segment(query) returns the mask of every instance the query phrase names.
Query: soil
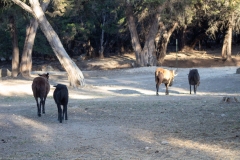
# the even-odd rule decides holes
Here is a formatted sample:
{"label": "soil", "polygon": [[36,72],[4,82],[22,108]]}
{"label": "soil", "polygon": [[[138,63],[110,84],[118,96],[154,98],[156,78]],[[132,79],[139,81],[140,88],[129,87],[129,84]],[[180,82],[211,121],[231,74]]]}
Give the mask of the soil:
{"label": "soil", "polygon": [[[76,89],[69,87],[68,119],[61,123],[57,122],[57,108],[53,98],[54,84],[61,83],[68,85],[66,74],[56,61],[46,61],[33,66],[33,78],[40,72],[42,66],[51,65],[54,71],[49,71],[51,89],[46,101],[46,113],[38,118],[36,103],[32,95],[31,85],[32,80],[8,77],[0,79],[0,159],[15,159],[34,160],[38,159],[49,160],[67,159],[72,160],[92,160],[99,159],[134,160],[181,159],[188,160],[240,159],[240,106],[239,102],[240,80],[240,74],[236,74],[236,70],[240,65],[240,59],[237,53],[233,53],[233,61],[222,61],[218,54],[199,52],[193,53],[178,53],[176,59],[176,53],[168,53],[162,67],[169,69],[177,69],[178,74],[175,78],[173,86],[169,88],[169,95],[164,95],[165,89],[164,85],[160,85],[159,96],[156,96],[154,74],[156,66],[138,68],[134,66],[134,54],[128,54],[107,58],[100,60],[95,59],[87,60],[73,59],[83,72],[86,84],[83,88]],[[201,82],[196,94],[189,94],[187,75],[190,68],[197,68],[201,78]],[[0,63],[1,68],[9,66],[5,63]],[[228,102],[225,98],[234,100]]]}

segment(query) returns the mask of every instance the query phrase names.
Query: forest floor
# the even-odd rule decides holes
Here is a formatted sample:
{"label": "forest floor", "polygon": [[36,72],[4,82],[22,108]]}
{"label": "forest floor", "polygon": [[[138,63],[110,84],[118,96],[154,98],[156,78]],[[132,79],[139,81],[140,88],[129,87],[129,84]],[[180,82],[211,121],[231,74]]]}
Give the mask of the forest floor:
{"label": "forest floor", "polygon": [[[213,160],[217,159],[232,160],[240,160],[240,102],[223,102],[223,97],[234,97],[240,101],[240,74],[236,74],[236,70],[240,65],[240,59],[236,51],[233,55],[233,60],[229,62],[223,62],[218,54],[207,52],[196,52],[194,53],[178,53],[178,61],[176,61],[176,53],[169,53],[162,67],[172,69],[178,69],[178,73],[173,84],[169,89],[170,95],[166,96],[164,84],[160,86],[159,96],[156,96],[154,74],[156,66],[136,68],[131,66],[134,61],[134,54],[128,54],[107,58],[81,61],[75,60],[84,74],[86,85],[79,89],[69,88],[68,120],[60,124],[57,120],[57,108],[52,96],[54,89],[53,85],[59,83],[68,84],[66,73],[62,72],[58,62],[49,61],[34,66],[33,78],[38,74],[40,65],[51,65],[55,71],[49,71],[51,89],[46,101],[46,114],[38,118],[36,103],[32,95],[31,86],[32,80],[18,79],[9,77],[0,79],[0,159],[15,159],[34,160],[38,159],[49,160],[67,159],[72,160],[130,160],[170,160],[174,159],[185,160]],[[196,95],[189,93],[189,88],[187,77],[190,68],[197,68],[200,72],[201,82]],[[8,66],[0,62],[0,68]]]}

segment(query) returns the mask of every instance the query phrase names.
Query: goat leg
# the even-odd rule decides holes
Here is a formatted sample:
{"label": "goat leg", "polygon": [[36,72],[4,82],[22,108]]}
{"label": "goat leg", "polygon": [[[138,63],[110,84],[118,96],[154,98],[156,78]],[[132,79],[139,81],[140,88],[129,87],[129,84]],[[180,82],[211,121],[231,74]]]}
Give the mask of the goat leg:
{"label": "goat leg", "polygon": [[45,96],[43,100],[42,113],[45,114],[45,104],[46,98]]}
{"label": "goat leg", "polygon": [[62,122],[62,112],[61,105],[59,104],[57,104],[58,110],[58,119],[61,124]]}
{"label": "goat leg", "polygon": [[67,111],[67,105],[64,105],[63,108],[63,119],[65,114],[65,120],[68,120]]}
{"label": "goat leg", "polygon": [[42,109],[42,113],[45,113],[43,112],[44,108],[44,99],[42,98],[40,98],[40,114]]}
{"label": "goat leg", "polygon": [[41,107],[40,109],[41,101],[39,105],[38,98],[35,98],[37,104],[37,108],[38,116],[41,117]]}
{"label": "goat leg", "polygon": [[169,95],[168,86],[168,84],[165,84],[166,88],[166,93],[164,94]]}
{"label": "goat leg", "polygon": [[159,88],[159,84],[157,82],[156,87],[156,95],[160,95],[158,93]]}

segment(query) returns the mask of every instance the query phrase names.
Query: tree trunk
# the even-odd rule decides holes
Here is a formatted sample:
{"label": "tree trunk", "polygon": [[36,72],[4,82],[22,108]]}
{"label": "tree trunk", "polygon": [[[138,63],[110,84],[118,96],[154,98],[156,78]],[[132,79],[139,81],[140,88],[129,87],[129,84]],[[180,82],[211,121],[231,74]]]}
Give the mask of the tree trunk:
{"label": "tree trunk", "polygon": [[206,33],[202,33],[198,35],[194,40],[189,47],[191,50],[195,50],[194,49],[197,43],[198,42],[203,39],[206,35]]}
{"label": "tree trunk", "polygon": [[136,65],[139,66],[143,66],[144,64],[143,59],[141,53],[142,49],[140,44],[139,37],[137,33],[136,27],[135,20],[133,13],[133,9],[131,4],[130,3],[130,2],[126,4],[126,13],[127,21],[129,29],[131,36],[131,40],[133,49],[135,53],[136,59]]}
{"label": "tree trunk", "polygon": [[155,40],[156,49],[161,39],[161,37],[163,33],[164,30],[166,30],[166,28],[163,22],[159,22],[159,27]]}
{"label": "tree trunk", "polygon": [[[32,51],[36,34],[38,26],[38,24],[37,19],[34,18],[30,20],[30,25],[27,27],[26,32],[26,37],[23,50],[21,62],[20,67],[20,71],[21,75],[25,77],[29,77],[31,73],[32,65]],[[44,1],[41,3],[41,7],[44,12],[45,12],[46,9],[50,2],[50,0],[46,1]]]}
{"label": "tree trunk", "polygon": [[95,49],[91,46],[91,42],[92,41],[88,40],[87,45],[86,49],[87,47],[87,56],[92,57],[90,58],[94,58],[96,56],[94,50]]}
{"label": "tree trunk", "polygon": [[222,49],[222,59],[225,60],[231,60],[231,56],[232,44],[232,37],[233,21],[233,15],[231,15],[229,19],[229,22],[228,29],[225,35]]}
{"label": "tree trunk", "polygon": [[185,36],[186,38],[186,33],[187,25],[185,25],[179,29],[179,33],[177,33],[178,45],[179,52],[180,50],[181,52],[184,48],[186,39]]}
{"label": "tree trunk", "polygon": [[132,5],[131,5],[129,1],[126,5],[126,14],[129,30],[131,35],[132,45],[133,48],[136,56],[136,60],[137,66],[149,66],[156,65],[155,48],[155,43],[154,45],[156,35],[157,35],[160,17],[160,10],[163,8],[159,7],[158,6],[157,12],[155,15],[153,22],[146,37],[146,40],[143,49],[142,48],[140,44],[135,23],[135,18],[134,18]]}
{"label": "tree trunk", "polygon": [[154,41],[155,43],[155,38],[158,32],[159,22],[160,16],[157,12],[157,14],[155,14],[155,16],[151,26],[145,42],[145,44],[142,53],[144,57],[144,66],[151,66],[156,65],[156,53],[155,55],[156,49],[155,45]]}
{"label": "tree trunk", "polygon": [[68,55],[63,46],[58,36],[50,24],[47,20],[39,4],[38,0],[32,0],[28,1],[30,2],[32,9],[35,14],[42,31],[48,40],[54,52],[59,60],[61,64],[65,69],[68,74],[68,79],[70,83],[70,86],[77,87],[80,85],[84,85],[84,77],[82,73],[75,63],[74,63]]}
{"label": "tree trunk", "polygon": [[70,83],[70,86],[75,87],[77,87],[81,85],[83,86],[85,84],[84,79],[84,77],[82,73],[75,63],[74,63],[68,55],[63,46],[58,36],[50,24],[47,20],[38,0],[29,0],[30,5],[31,3],[31,8],[21,1],[19,0],[11,0],[21,7],[32,14],[37,20],[39,24],[42,31],[46,37],[52,48],[57,57],[64,68],[68,74],[68,79]]}
{"label": "tree trunk", "polygon": [[16,25],[14,16],[13,15],[9,17],[10,26],[11,30],[12,42],[13,51],[12,52],[12,77],[17,77],[19,72],[19,52],[18,41],[18,37]]}
{"label": "tree trunk", "polygon": [[160,42],[158,43],[157,50],[158,50],[157,59],[158,63],[162,64],[164,60],[165,55],[166,57],[167,46],[170,38],[173,32],[176,28],[178,25],[178,24],[176,21],[171,28],[167,31],[163,32],[163,34],[161,36]]}
{"label": "tree trunk", "polygon": [[107,15],[103,14],[103,17],[102,30],[100,42],[99,59],[100,57],[100,59],[104,58],[104,54],[103,54],[105,46],[104,43],[104,28],[106,16]]}
{"label": "tree trunk", "polygon": [[191,51],[189,52],[193,51],[197,43],[198,42],[202,40],[206,35],[206,33],[202,33],[198,35],[194,38],[194,39],[190,45],[184,45],[182,49],[180,50],[183,51]]}

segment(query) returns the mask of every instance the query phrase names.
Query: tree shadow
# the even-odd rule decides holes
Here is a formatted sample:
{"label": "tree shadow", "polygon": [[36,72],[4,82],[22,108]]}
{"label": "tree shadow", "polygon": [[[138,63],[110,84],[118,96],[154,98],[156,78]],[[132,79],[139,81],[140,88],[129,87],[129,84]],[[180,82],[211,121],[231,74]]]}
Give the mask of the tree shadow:
{"label": "tree shadow", "polygon": [[135,90],[129,89],[119,89],[115,90],[109,90],[109,91],[120,94],[142,94],[142,93]]}

